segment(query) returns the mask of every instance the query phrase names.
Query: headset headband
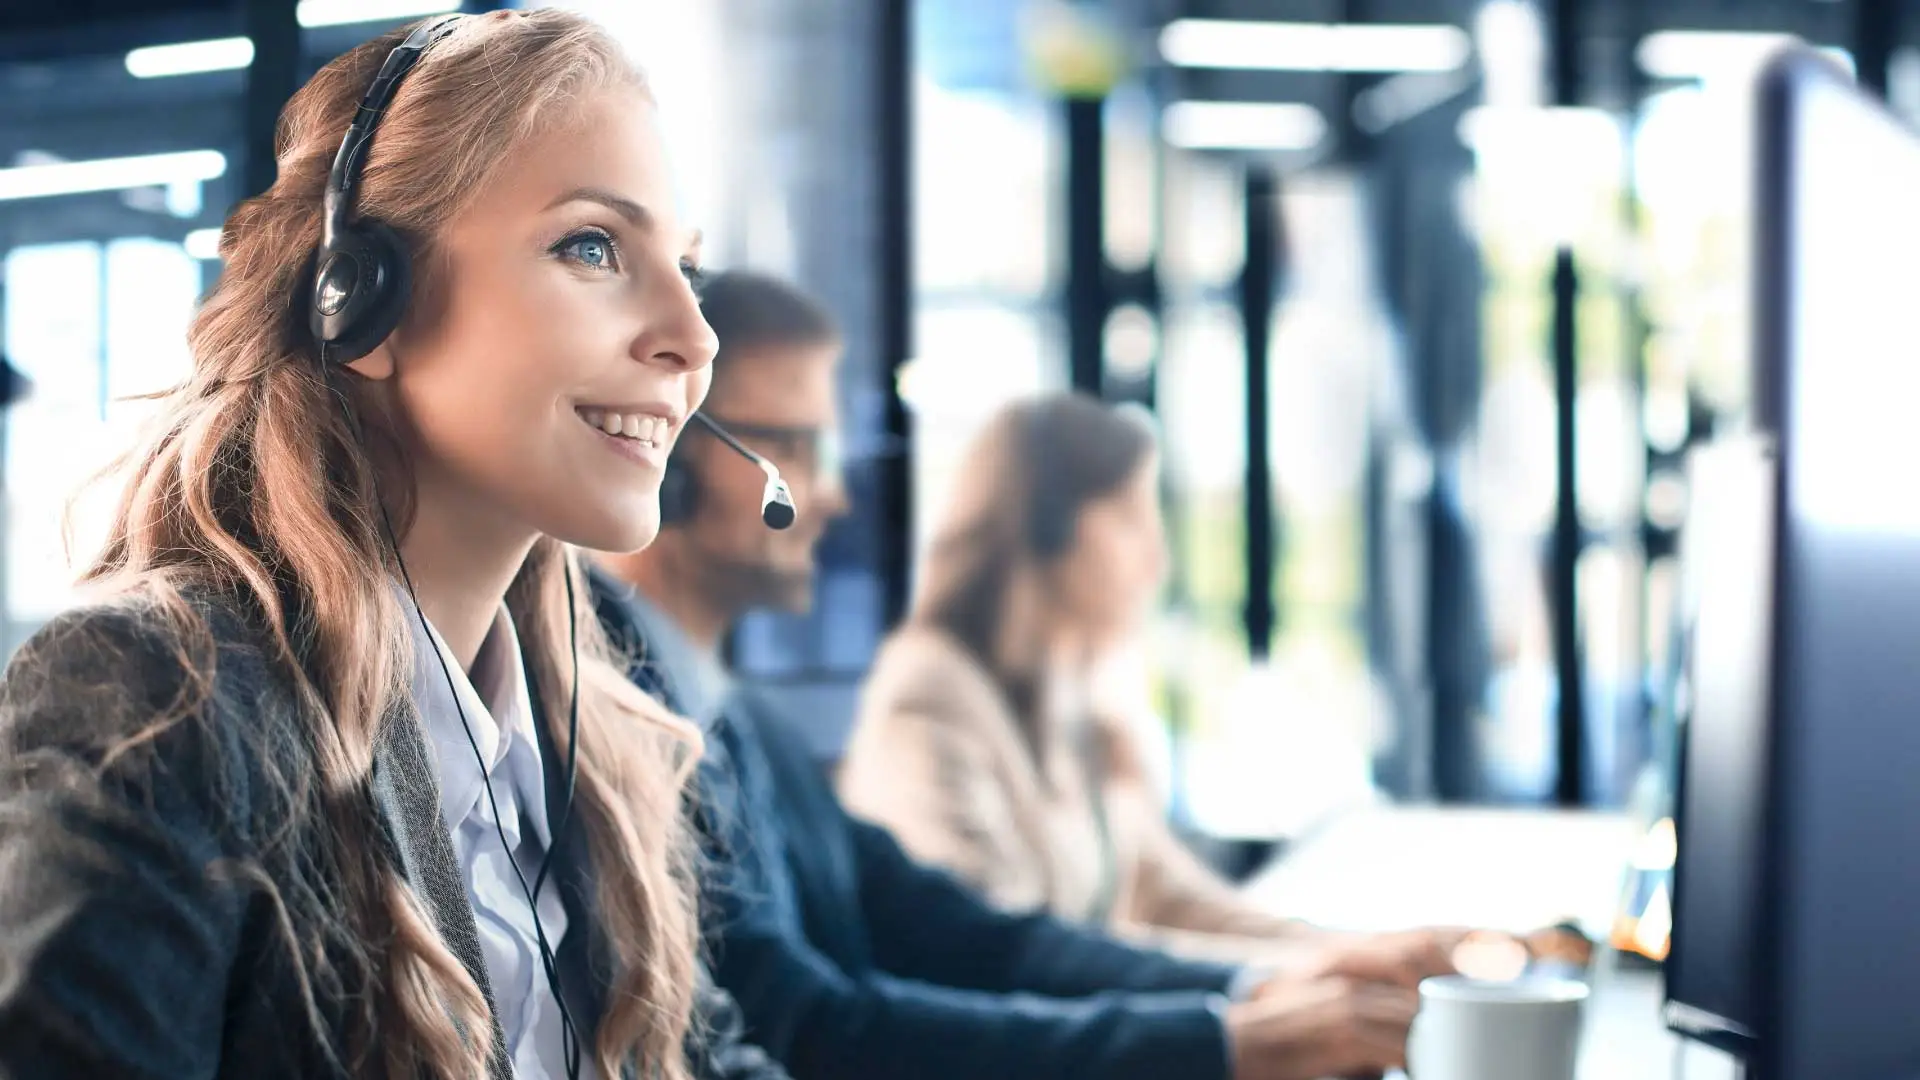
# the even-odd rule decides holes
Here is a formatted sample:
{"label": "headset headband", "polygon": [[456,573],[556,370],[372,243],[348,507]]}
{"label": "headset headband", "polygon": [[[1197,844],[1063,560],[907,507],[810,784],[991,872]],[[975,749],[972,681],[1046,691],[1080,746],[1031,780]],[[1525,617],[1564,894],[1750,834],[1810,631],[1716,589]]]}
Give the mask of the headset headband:
{"label": "headset headband", "polygon": [[364,165],[366,151],[376,126],[403,79],[430,47],[450,34],[466,16],[455,13],[419,26],[392,50],[368,88],[345,135],[329,174],[323,205],[323,245],[330,245],[347,222]]}

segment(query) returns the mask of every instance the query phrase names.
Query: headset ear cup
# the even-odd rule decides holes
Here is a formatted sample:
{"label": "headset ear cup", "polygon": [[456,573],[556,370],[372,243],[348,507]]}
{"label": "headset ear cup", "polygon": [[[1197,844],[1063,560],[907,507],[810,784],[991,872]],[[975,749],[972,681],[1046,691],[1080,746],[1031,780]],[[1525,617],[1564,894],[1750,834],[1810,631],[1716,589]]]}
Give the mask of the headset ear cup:
{"label": "headset ear cup", "polygon": [[393,230],[377,220],[363,219],[336,235],[334,244],[321,252],[316,272],[311,321],[316,338],[327,347],[329,360],[344,364],[360,359],[378,347],[394,331],[405,312],[411,289],[411,261],[405,241]]}
{"label": "headset ear cup", "polygon": [[660,521],[662,528],[682,524],[692,519],[697,497],[697,486],[693,472],[676,457],[670,455],[662,477],[659,495]]}

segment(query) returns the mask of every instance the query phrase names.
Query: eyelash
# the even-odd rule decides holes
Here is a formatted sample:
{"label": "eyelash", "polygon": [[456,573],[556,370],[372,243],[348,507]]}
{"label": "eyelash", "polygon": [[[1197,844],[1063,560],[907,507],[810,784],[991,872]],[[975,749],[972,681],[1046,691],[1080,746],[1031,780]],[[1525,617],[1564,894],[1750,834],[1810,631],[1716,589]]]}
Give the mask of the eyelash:
{"label": "eyelash", "polygon": [[[599,271],[616,271],[621,263],[619,246],[613,235],[599,228],[586,228],[574,231],[555,243],[551,249],[552,253],[589,269]],[[569,256],[569,252],[583,243],[597,243],[605,246],[609,262],[597,266],[577,257]]]}
{"label": "eyelash", "polygon": [[[599,228],[586,228],[572,232],[553,245],[551,252],[557,256],[563,256],[577,245],[587,242],[605,244],[610,260],[608,264],[601,266],[594,266],[576,258],[571,261],[595,270],[617,270],[621,264],[620,248],[617,241],[611,233]],[[679,260],[679,269],[695,293],[699,293],[708,280],[708,274],[695,258],[684,257]]]}

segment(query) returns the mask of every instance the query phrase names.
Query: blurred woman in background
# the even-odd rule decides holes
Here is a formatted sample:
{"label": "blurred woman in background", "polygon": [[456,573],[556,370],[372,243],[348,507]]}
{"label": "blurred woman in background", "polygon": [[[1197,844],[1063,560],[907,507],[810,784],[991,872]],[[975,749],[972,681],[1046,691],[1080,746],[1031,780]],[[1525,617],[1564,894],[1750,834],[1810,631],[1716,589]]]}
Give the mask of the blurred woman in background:
{"label": "blurred woman in background", "polygon": [[838,783],[849,810],[889,827],[916,856],[949,869],[1010,910],[1041,909],[1148,940],[1191,955],[1296,966],[1405,981],[1448,970],[1462,931],[1436,930],[1367,937],[1337,934],[1260,909],[1190,851],[1171,830],[1132,733],[1113,711],[1102,707],[1094,674],[1108,654],[1143,631],[1168,569],[1156,437],[1142,418],[1083,396],[1059,395],[1013,405],[992,420],[964,458],[957,493],[922,565],[920,591],[909,617],[882,648],[870,675]]}
{"label": "blurred woman in background", "polygon": [[922,566],[920,593],[908,620],[885,644],[872,670],[840,781],[849,809],[889,826],[918,857],[946,866],[1008,908],[1039,908],[1087,922],[1184,942],[1191,948],[1245,954],[1248,938],[1288,938],[1304,932],[1301,924],[1259,911],[1183,846],[1166,821],[1134,741],[1119,719],[1098,708],[1093,673],[1106,654],[1141,631],[1162,586],[1167,562],[1156,439],[1144,420],[1085,397],[1064,395],[1014,405],[991,421],[963,461],[958,490]]}

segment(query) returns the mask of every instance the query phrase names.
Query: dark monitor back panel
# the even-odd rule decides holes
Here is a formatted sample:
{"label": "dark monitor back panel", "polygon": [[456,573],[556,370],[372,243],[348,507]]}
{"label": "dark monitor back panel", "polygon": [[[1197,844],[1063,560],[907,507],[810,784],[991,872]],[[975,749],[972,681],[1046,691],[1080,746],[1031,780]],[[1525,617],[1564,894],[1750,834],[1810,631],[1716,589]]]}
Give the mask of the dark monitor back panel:
{"label": "dark monitor back panel", "polygon": [[1761,1055],[1754,1071],[1764,1080],[1887,1080],[1920,1076],[1920,139],[1819,61],[1807,55],[1771,66],[1761,86],[1758,266],[1761,301],[1756,342],[1762,425],[1775,434],[1780,466],[1769,865],[1765,877],[1768,906],[1755,982],[1763,987]]}
{"label": "dark monitor back panel", "polygon": [[1673,878],[1673,926],[1666,966],[1667,1022],[1675,1031],[1744,1056],[1750,1052],[1761,1008],[1755,960],[1761,920],[1770,713],[1768,692],[1771,648],[1776,470],[1770,440],[1746,435],[1723,438],[1693,454],[1688,475],[1692,497],[1682,551],[1686,686],[1676,795],[1677,853]]}

